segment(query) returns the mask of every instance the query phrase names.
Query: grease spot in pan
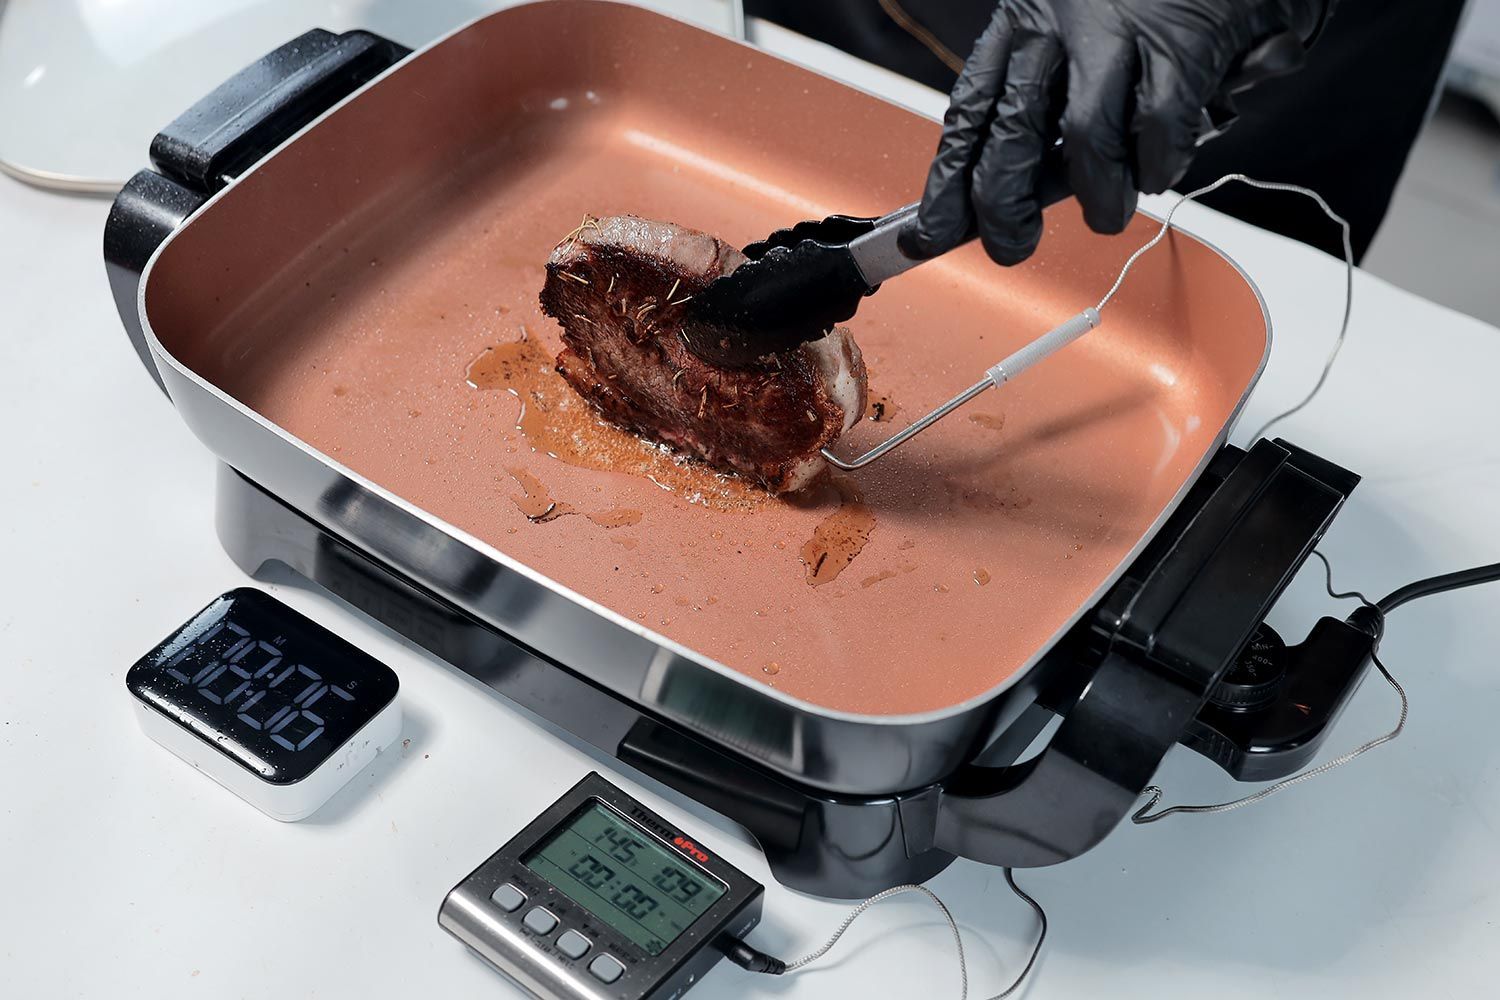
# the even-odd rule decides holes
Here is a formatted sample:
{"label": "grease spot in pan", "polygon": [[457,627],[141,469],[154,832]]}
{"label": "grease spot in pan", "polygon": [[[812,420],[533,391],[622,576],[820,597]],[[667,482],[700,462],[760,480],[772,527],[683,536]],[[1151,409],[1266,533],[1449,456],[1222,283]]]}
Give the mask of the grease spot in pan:
{"label": "grease spot in pan", "polygon": [[607,529],[612,529],[639,524],[643,517],[643,511],[625,508],[618,508],[597,513],[590,513],[586,515],[589,520]]}
{"label": "grease spot in pan", "polygon": [[801,548],[800,557],[805,567],[805,576],[807,584],[817,587],[836,579],[864,548],[876,523],[875,515],[849,484],[841,480],[834,484],[840,501],[839,506],[816,526],[813,536]]}
{"label": "grease spot in pan", "polygon": [[568,504],[555,501],[541,482],[535,475],[521,468],[511,468],[506,470],[524,490],[522,495],[512,494],[511,499],[531,523],[544,523],[573,512],[573,508]]}

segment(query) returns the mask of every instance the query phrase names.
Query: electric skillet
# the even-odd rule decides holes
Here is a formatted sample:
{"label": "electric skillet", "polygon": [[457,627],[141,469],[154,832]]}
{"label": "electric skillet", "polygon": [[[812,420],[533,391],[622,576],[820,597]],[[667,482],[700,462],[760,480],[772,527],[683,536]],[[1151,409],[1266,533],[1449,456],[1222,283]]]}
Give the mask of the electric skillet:
{"label": "electric skillet", "polygon": [[[155,137],[151,161],[117,196],[103,238],[109,280],[132,344],[190,428],[220,458],[216,531],[247,573],[279,561],[614,759],[740,822],[756,837],[779,881],[816,894],[855,897],[934,875],[956,856],[1013,868],[1057,864],[1090,849],[1129,812],[1167,750],[1181,742],[1247,782],[1287,775],[1311,758],[1362,677],[1374,637],[1330,617],[1289,647],[1262,620],[1358,481],[1354,474],[1281,440],[1231,448],[1225,440],[1269,353],[1269,319],[1250,280],[1212,247],[1179,232],[1133,273],[1104,328],[1004,390],[991,406],[795,503],[772,500],[628,442],[605,457],[538,438],[549,408],[574,405],[545,380],[556,334],[535,305],[546,253],[585,213],[638,212],[745,241],[796,218],[888,208],[910,200],[937,136],[934,122],[773,56],[640,8],[597,0],[543,0],[486,16],[416,53],[368,33],[310,31],[235,76]],[[1139,218],[1124,239],[1098,238],[1066,203],[1050,211],[1043,249],[1032,264],[1001,273],[971,247],[889,284],[852,327],[871,365],[872,411],[843,445],[854,449],[966,384],[970,375],[1093,300],[1153,224]],[[475,387],[475,365],[497,351],[525,351],[536,363],[510,392]],[[834,579],[813,571],[808,546],[835,533],[846,541]]]}

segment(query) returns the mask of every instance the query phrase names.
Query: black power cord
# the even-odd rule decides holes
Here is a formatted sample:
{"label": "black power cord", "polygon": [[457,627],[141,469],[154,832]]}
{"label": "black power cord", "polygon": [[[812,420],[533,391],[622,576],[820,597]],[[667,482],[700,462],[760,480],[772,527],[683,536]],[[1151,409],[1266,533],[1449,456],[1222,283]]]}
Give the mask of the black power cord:
{"label": "black power cord", "polygon": [[1374,639],[1371,658],[1375,667],[1401,700],[1397,724],[1392,730],[1318,766],[1298,773],[1245,796],[1225,802],[1200,805],[1180,805],[1156,809],[1164,793],[1160,786],[1152,785],[1142,790],[1147,800],[1130,818],[1137,825],[1152,823],[1173,815],[1222,813],[1250,805],[1344,765],[1400,736],[1407,721],[1409,704],[1406,692],[1379,657],[1379,647],[1384,635],[1387,614],[1409,601],[1461,588],[1500,580],[1500,563],[1494,563],[1419,580],[1397,589],[1379,602],[1373,602],[1359,591],[1339,592],[1334,589],[1331,564],[1321,552],[1314,550],[1313,555],[1322,562],[1325,572],[1325,584],[1328,594],[1335,599],[1356,599],[1362,604],[1347,618],[1350,624],[1364,631]]}
{"label": "black power cord", "polygon": [[1490,582],[1500,581],[1500,563],[1493,563],[1455,572],[1432,577],[1414,582],[1399,588],[1375,604],[1378,609],[1384,616],[1409,601],[1453,590]]}

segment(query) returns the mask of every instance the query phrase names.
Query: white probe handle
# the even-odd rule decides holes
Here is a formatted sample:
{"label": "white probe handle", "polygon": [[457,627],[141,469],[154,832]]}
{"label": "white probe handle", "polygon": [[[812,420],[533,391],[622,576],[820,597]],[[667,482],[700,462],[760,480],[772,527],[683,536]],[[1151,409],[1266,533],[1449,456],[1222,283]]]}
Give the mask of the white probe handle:
{"label": "white probe handle", "polygon": [[1101,319],[1097,309],[1090,307],[1057,327],[1021,348],[988,370],[988,377],[994,386],[999,387],[1005,382],[1017,376],[1035,364],[1047,358],[1097,326]]}

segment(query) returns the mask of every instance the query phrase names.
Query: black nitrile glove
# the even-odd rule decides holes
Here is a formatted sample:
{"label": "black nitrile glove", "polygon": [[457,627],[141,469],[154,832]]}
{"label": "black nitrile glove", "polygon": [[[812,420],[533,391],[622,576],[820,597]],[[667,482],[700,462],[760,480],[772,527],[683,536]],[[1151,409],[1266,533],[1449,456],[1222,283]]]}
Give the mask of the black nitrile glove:
{"label": "black nitrile glove", "polygon": [[1039,242],[1043,223],[1037,192],[1043,155],[1061,135],[1069,183],[1092,230],[1109,234],[1121,232],[1134,212],[1138,191],[1157,194],[1177,182],[1190,163],[1202,125],[1202,110],[1218,93],[1237,62],[1265,39],[1289,32],[1306,41],[1319,30],[1334,0],[1004,0],[975,46],[953,90],[938,151],[930,169],[917,222],[903,237],[903,248],[915,256],[933,256],[953,248],[976,228],[987,253],[1000,264],[1015,264],[1030,256]]}

